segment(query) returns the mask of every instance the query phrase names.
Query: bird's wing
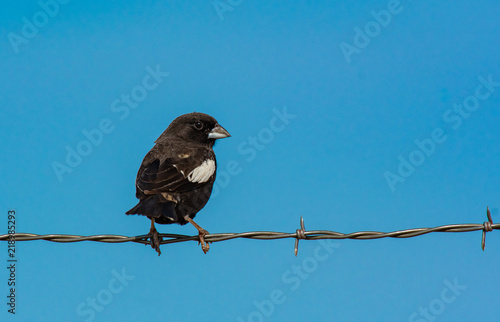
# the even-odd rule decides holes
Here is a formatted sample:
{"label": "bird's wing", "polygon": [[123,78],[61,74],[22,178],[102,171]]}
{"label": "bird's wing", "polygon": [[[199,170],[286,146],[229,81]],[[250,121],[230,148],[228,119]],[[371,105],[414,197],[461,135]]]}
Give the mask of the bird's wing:
{"label": "bird's wing", "polygon": [[167,193],[173,195],[193,190],[200,187],[201,184],[212,181],[215,174],[215,158],[212,151],[205,149],[199,149],[191,150],[187,153],[174,153],[169,157],[165,158],[160,155],[158,150],[153,149],[146,156],[139,170],[136,181],[137,191],[138,196],[142,193],[146,195]]}

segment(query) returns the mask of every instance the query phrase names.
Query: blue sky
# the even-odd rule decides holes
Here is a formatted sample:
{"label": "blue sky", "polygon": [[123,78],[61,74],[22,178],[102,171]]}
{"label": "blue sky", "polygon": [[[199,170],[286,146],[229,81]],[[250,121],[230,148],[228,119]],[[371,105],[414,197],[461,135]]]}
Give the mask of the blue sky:
{"label": "blue sky", "polygon": [[[0,79],[2,194],[2,231],[7,232],[7,210],[16,209],[16,232],[89,235],[110,234],[133,236],[149,232],[148,219],[123,214],[136,204],[134,181],[138,167],[155,140],[175,117],[195,110],[213,115],[233,136],[215,145],[219,168],[216,192],[195,220],[211,233],[263,230],[295,232],[302,214],[308,230],[332,230],[346,233],[365,230],[387,231],[461,223],[483,223],[488,205],[496,223],[499,219],[499,193],[500,49],[500,5],[492,1],[272,1],[109,1],[97,2],[44,0],[4,3],[0,15]],[[485,253],[480,250],[481,233],[433,234],[410,239],[301,241],[298,257],[293,256],[294,240],[233,240],[213,244],[206,256],[195,241],[163,246],[161,258],[148,246],[137,244],[22,242],[16,243],[16,316],[2,303],[0,319],[23,321],[136,321],[141,320],[184,321],[208,320],[213,321],[474,321],[479,311],[483,320],[495,320],[498,285],[491,276],[500,260],[500,235],[488,233]],[[196,235],[192,226],[158,225],[159,232]],[[1,295],[6,301],[9,270],[0,270]],[[3,260],[6,267],[8,243],[4,243]]]}

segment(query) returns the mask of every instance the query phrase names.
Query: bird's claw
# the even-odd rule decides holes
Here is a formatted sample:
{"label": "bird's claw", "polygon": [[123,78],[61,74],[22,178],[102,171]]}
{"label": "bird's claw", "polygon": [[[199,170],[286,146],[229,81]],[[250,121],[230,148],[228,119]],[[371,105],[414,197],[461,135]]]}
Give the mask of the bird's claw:
{"label": "bird's claw", "polygon": [[160,241],[164,240],[159,236],[159,235],[157,230],[152,228],[149,233],[152,236],[150,240],[151,244],[151,246],[154,250],[158,252],[158,256],[162,255],[161,254],[160,247],[159,249],[160,243]]}
{"label": "bird's claw", "polygon": [[199,241],[198,245],[202,244],[201,245],[202,251],[203,251],[205,255],[209,250],[210,246],[208,241],[207,243],[204,238],[205,236],[209,234],[209,232],[205,230],[200,230],[199,233]]}

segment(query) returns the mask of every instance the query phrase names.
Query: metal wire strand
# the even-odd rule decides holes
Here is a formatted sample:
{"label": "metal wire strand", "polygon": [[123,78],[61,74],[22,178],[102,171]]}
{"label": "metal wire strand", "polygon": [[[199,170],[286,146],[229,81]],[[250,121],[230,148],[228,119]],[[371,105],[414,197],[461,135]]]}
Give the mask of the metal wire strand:
{"label": "metal wire strand", "polygon": [[[440,232],[451,232],[456,233],[476,231],[483,231],[482,238],[482,247],[484,251],[486,233],[491,231],[500,229],[500,224],[493,224],[489,209],[487,209],[488,221],[482,224],[458,224],[446,225],[430,228],[420,228],[401,230],[392,232],[362,231],[345,234],[333,231],[325,230],[317,230],[305,231],[304,222],[302,216],[300,223],[301,228],[293,233],[266,231],[258,231],[238,233],[227,233],[209,234],[204,237],[207,242],[218,242],[238,238],[265,240],[289,238],[296,239],[294,251],[297,255],[299,239],[313,240],[324,239],[358,239],[362,240],[386,238],[409,238],[431,233]],[[118,235],[98,235],[88,236],[57,234],[41,235],[26,233],[16,233],[0,235],[0,241],[7,241],[11,240],[20,241],[44,240],[54,242],[64,243],[88,241],[111,243],[119,243],[132,242],[144,244],[150,244],[151,235],[141,235],[130,237]],[[159,244],[170,244],[189,241],[199,241],[199,235],[194,236],[174,234],[158,234],[163,239]]]}

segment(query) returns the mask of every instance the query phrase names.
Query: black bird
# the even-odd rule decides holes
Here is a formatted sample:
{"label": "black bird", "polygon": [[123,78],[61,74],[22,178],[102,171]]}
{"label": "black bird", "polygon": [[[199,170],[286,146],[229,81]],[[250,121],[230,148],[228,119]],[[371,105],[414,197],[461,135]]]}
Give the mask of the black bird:
{"label": "black bird", "polygon": [[184,225],[189,222],[197,228],[202,249],[205,254],[209,249],[209,245],[205,242],[204,236],[209,233],[192,220],[209,200],[216,175],[216,160],[213,148],[215,140],[231,136],[211,115],[195,112],[178,116],[160,136],[155,142],[155,146],[146,154],[137,174],[136,181],[136,196],[140,201],[136,206],[125,213],[128,215],[135,214],[147,216],[151,221],[151,246],[160,254],[158,232],[155,227],[154,223],[163,224],[176,224]]}

